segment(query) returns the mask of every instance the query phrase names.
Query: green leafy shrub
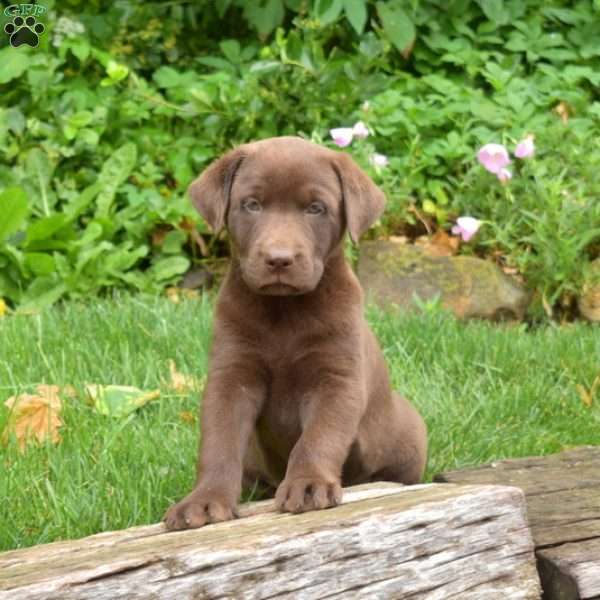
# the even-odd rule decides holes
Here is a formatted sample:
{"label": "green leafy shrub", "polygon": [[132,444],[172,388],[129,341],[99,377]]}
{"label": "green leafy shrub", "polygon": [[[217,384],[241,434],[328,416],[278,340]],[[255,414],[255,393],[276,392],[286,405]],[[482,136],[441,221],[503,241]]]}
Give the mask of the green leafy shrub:
{"label": "green leafy shrub", "polygon": [[600,158],[600,138],[588,140],[588,129],[592,124],[584,120],[566,127],[561,123],[554,123],[541,130],[536,140],[536,157],[521,161],[514,159],[514,175],[509,184],[501,185],[478,165],[472,167],[458,187],[458,201],[454,205],[463,213],[476,206],[478,217],[488,225],[481,228],[480,246],[487,253],[503,254],[505,263],[526,274],[529,285],[539,292],[538,299],[548,313],[552,313],[552,307],[558,303],[560,308],[572,311],[575,299],[582,286],[589,263],[598,253],[598,242],[600,238],[600,186],[596,174]]}
{"label": "green leafy shrub", "polygon": [[[471,246],[476,253],[498,256],[518,268],[549,304],[566,303],[578,287],[585,264],[598,255],[597,183],[593,173],[598,154],[600,46],[595,31],[600,15],[598,0],[540,2],[452,0],[444,3],[431,1],[293,0],[143,3],[70,0],[60,5],[51,0],[40,47],[0,48],[0,151],[0,295],[16,306],[39,306],[62,297],[94,294],[118,285],[152,292],[177,279],[191,264],[220,249],[185,197],[186,186],[209,161],[239,142],[292,133],[330,144],[328,129],[364,120],[373,134],[349,149],[387,192],[390,204],[377,233],[421,234],[424,225],[449,229],[457,216],[468,214],[488,222]],[[535,134],[540,156],[507,186],[499,186],[475,161],[476,150],[486,142],[521,139],[527,133]],[[390,158],[385,168],[373,167],[368,160],[375,151]]]}

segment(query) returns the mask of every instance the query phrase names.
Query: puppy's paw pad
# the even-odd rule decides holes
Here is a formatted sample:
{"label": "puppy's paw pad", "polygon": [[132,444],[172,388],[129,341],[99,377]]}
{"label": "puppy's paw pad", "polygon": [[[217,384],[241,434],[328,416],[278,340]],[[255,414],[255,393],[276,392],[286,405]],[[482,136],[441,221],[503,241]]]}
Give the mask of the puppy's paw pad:
{"label": "puppy's paw pad", "polygon": [[208,498],[197,495],[191,494],[190,495],[168,509],[163,519],[168,530],[180,530],[198,528],[207,524],[220,522],[230,520],[236,517],[235,505],[221,499]]}
{"label": "puppy's paw pad", "polygon": [[342,495],[342,490],[339,482],[325,480],[313,478],[298,478],[289,481],[285,479],[279,487],[276,493],[275,501],[277,509],[286,512],[299,513],[311,510],[328,508],[336,506],[341,503]]}

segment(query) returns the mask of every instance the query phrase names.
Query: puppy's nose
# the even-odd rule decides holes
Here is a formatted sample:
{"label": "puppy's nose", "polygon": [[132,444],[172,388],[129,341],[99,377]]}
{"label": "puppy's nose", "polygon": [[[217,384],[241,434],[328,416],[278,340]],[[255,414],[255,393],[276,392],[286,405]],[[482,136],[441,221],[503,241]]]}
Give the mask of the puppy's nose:
{"label": "puppy's nose", "polygon": [[268,267],[272,270],[282,270],[288,268],[293,264],[294,258],[293,252],[291,250],[279,248],[275,248],[267,251],[265,257],[265,261]]}

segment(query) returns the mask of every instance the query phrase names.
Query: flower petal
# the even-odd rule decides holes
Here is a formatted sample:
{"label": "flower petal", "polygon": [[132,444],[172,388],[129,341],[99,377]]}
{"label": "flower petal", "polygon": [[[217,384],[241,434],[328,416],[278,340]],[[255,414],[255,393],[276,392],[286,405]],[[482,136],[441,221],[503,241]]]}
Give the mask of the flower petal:
{"label": "flower petal", "polygon": [[534,156],[535,152],[535,147],[534,143],[533,136],[528,136],[518,143],[515,149],[514,153],[516,157],[521,159],[528,158]]}
{"label": "flower petal", "polygon": [[381,168],[386,167],[389,163],[388,157],[382,154],[377,153],[373,153],[369,159],[370,162],[373,166]]}
{"label": "flower petal", "polygon": [[501,144],[490,143],[483,146],[479,151],[477,157],[480,163],[490,172],[496,174],[511,162],[509,156],[507,149]]}
{"label": "flower petal", "polygon": [[482,223],[481,221],[473,217],[467,216],[457,218],[457,225],[463,229],[472,233],[476,233],[480,227]]}
{"label": "flower petal", "polygon": [[498,171],[497,176],[500,182],[505,183],[512,179],[512,172],[505,168],[503,168]]}
{"label": "flower petal", "polygon": [[452,228],[452,233],[461,236],[464,242],[468,242],[477,232],[480,227],[482,222],[475,218],[468,216],[463,217],[459,217],[456,221],[457,224]]}
{"label": "flower petal", "polygon": [[335,144],[340,147],[345,147],[351,144],[353,137],[353,128],[336,128],[330,130],[330,134]]}
{"label": "flower petal", "polygon": [[360,139],[364,139],[369,136],[369,131],[364,122],[359,121],[353,126],[352,131],[354,136]]}

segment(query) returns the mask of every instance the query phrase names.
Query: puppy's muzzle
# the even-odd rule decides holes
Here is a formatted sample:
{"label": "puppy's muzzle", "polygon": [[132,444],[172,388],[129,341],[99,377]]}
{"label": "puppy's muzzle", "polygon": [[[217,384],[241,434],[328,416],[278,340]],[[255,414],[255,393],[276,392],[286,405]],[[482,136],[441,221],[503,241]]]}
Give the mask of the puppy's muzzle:
{"label": "puppy's muzzle", "polygon": [[268,270],[273,273],[279,273],[290,269],[294,264],[295,258],[294,253],[291,249],[278,247],[268,249],[264,253],[264,261]]}

